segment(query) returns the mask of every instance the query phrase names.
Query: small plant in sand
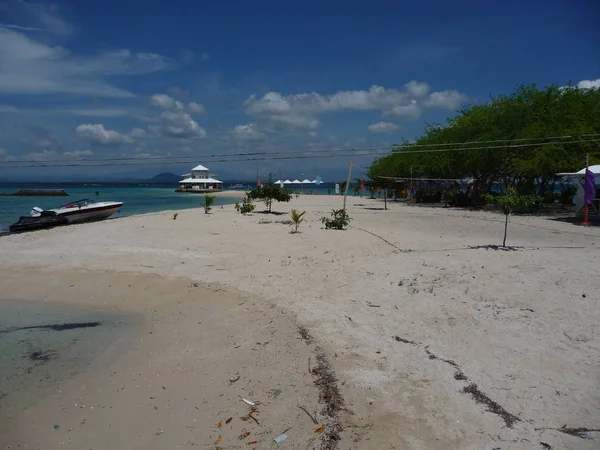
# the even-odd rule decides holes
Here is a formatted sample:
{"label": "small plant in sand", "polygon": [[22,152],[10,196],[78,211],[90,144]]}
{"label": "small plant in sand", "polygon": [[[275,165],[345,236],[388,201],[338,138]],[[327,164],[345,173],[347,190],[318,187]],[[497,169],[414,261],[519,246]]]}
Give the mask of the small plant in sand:
{"label": "small plant in sand", "polygon": [[291,219],[292,223],[290,225],[296,226],[293,232],[293,233],[297,233],[298,231],[299,226],[302,222],[306,222],[306,220],[304,217],[306,213],[306,211],[300,212],[296,209],[292,209],[291,212]]}
{"label": "small plant in sand", "polygon": [[322,217],[321,221],[325,226],[326,229],[333,229],[342,230],[350,224],[351,219],[348,215],[345,209],[340,209],[338,210],[332,210],[330,218],[326,217]]}
{"label": "small plant in sand", "polygon": [[267,183],[261,187],[258,187],[254,189],[247,194],[250,199],[260,200],[264,202],[270,214],[272,211],[272,205],[273,201],[282,202],[289,202],[292,198],[291,193],[277,185],[276,186],[272,180],[272,175],[269,175],[269,179]]}
{"label": "small plant in sand", "polygon": [[537,196],[529,195],[520,195],[513,189],[509,187],[507,195],[488,195],[484,198],[490,203],[496,204],[501,211],[505,214],[505,220],[504,235],[502,247],[506,247],[507,229],[510,213],[526,210],[537,204],[538,200]]}
{"label": "small plant in sand", "polygon": [[244,215],[253,211],[254,211],[255,207],[255,206],[251,201],[249,197],[246,197],[240,205],[240,202],[236,203],[235,208],[236,210]]}
{"label": "small plant in sand", "polygon": [[212,210],[212,206],[213,206],[217,196],[205,194],[207,195],[204,196],[204,201],[201,202],[201,205],[204,209],[205,214],[210,214],[208,213]]}
{"label": "small plant in sand", "polygon": [[179,214],[180,213],[177,212],[173,213],[173,220],[176,220]]}

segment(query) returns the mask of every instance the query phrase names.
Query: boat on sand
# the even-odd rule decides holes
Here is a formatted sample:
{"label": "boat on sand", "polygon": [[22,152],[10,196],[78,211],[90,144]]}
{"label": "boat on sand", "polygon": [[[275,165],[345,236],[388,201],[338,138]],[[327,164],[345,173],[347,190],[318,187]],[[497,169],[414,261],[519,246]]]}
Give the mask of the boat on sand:
{"label": "boat on sand", "polygon": [[[111,201],[97,202],[90,199],[82,199],[65,204],[58,208],[49,210],[48,211],[54,212],[58,215],[66,218],[71,222],[78,222],[103,220],[113,215],[122,207],[123,203]],[[30,213],[31,217],[39,217],[45,211],[41,208],[35,206]]]}

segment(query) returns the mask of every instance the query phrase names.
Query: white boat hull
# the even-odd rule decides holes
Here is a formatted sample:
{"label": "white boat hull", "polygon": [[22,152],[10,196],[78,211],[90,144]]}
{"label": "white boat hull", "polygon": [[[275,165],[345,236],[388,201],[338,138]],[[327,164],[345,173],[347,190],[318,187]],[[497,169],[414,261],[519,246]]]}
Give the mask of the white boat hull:
{"label": "white boat hull", "polygon": [[[76,206],[70,207],[67,205],[60,208],[49,210],[54,212],[58,215],[66,217],[71,222],[76,222],[97,221],[106,219],[114,214],[122,207],[123,203],[119,202],[99,202],[83,206]],[[35,208],[32,211],[32,216],[39,215],[40,208]]]}

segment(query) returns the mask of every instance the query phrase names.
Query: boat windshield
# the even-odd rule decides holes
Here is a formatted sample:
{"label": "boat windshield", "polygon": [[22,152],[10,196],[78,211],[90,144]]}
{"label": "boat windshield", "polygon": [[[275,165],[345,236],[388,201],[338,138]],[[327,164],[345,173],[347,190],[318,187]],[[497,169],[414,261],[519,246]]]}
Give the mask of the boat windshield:
{"label": "boat windshield", "polygon": [[90,199],[82,199],[76,201],[70,202],[59,207],[58,209],[73,208],[79,208],[87,206],[96,202]]}

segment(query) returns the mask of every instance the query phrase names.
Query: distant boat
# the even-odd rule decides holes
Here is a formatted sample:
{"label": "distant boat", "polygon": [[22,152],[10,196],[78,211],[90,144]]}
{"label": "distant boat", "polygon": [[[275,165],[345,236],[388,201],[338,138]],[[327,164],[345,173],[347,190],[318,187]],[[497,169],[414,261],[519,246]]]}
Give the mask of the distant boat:
{"label": "distant boat", "polygon": [[[49,210],[59,216],[65,217],[71,222],[97,221],[106,219],[118,211],[122,207],[123,203],[114,201],[98,202],[88,199],[83,199],[65,204],[58,208]],[[41,217],[46,211],[38,207],[33,207],[30,217]]]}
{"label": "distant boat", "polygon": [[239,184],[234,184],[229,187],[229,189],[234,190],[238,189],[249,190],[250,188],[249,186],[241,184],[237,183]]}

